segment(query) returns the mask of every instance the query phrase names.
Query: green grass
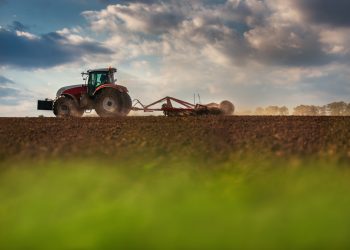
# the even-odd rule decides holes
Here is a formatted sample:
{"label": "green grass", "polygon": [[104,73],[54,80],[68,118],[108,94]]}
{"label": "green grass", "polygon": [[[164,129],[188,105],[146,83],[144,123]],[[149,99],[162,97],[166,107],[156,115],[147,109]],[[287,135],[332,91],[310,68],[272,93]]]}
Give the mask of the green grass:
{"label": "green grass", "polygon": [[125,161],[114,163],[106,161],[64,161],[3,165],[0,174],[0,245],[2,249],[18,248],[35,249],[92,248],[97,249],[110,248],[152,248],[156,249],[193,248],[274,248],[281,249],[310,248],[350,248],[350,170],[343,164],[322,161],[276,160],[255,161],[242,159],[230,160],[213,165],[200,163],[192,160],[169,161],[155,159],[136,163]]}

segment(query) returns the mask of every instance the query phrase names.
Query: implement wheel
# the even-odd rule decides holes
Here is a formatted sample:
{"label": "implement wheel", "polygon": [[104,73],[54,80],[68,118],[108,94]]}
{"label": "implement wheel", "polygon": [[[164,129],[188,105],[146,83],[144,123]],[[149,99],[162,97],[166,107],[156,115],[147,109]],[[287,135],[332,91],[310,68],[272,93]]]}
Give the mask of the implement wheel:
{"label": "implement wheel", "polygon": [[84,110],[79,108],[77,104],[74,101],[74,100],[68,97],[64,96],[60,96],[54,101],[53,106],[53,111],[56,117],[80,117],[84,114]]}
{"label": "implement wheel", "polygon": [[233,104],[229,101],[225,100],[226,101],[222,101],[219,106],[220,110],[222,111],[224,115],[233,115],[235,108]]}

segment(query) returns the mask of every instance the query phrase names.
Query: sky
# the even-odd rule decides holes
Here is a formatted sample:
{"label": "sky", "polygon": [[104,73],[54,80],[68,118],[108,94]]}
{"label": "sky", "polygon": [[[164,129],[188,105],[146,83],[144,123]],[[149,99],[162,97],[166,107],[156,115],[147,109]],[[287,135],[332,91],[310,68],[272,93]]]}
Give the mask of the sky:
{"label": "sky", "polygon": [[54,98],[57,90],[63,86],[83,83],[80,73],[89,69],[113,66],[117,68],[118,84],[128,87],[132,99],[139,99],[144,103],[149,103],[165,96],[172,96],[192,102],[194,93],[200,94],[202,103],[218,102],[227,99],[233,102],[238,110],[254,109],[259,106],[277,105],[292,108],[299,104],[323,105],[335,101],[350,101],[350,14],[350,1],[346,0],[184,0],[59,0],[0,0],[0,116],[51,116],[50,112],[36,111],[37,99]]}

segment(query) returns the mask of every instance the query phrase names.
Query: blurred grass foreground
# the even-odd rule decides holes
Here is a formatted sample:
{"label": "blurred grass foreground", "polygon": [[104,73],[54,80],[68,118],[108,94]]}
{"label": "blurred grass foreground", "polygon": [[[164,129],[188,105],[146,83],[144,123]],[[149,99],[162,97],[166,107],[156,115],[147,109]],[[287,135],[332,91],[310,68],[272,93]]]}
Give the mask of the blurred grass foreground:
{"label": "blurred grass foreground", "polygon": [[16,248],[51,249],[78,248],[101,249],[123,248],[156,249],[201,248],[221,249],[226,248],[276,248],[280,249],[309,248],[350,248],[350,180],[350,171],[344,163],[312,160],[290,160],[272,159],[263,161],[240,159],[205,165],[194,160],[180,161],[169,161],[153,159],[139,163],[124,161],[115,162],[86,160],[52,161],[37,163],[23,163],[1,166],[0,179],[0,248],[5,249]]}

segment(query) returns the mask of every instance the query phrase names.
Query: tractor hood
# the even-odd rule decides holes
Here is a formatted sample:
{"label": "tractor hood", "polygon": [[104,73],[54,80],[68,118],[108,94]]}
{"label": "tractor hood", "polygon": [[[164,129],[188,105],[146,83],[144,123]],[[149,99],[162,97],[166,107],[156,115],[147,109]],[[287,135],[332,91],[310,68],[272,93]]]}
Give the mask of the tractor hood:
{"label": "tractor hood", "polygon": [[57,97],[61,96],[63,92],[69,89],[75,88],[78,87],[82,87],[81,83],[80,85],[74,85],[66,86],[61,88],[57,91],[56,96]]}

